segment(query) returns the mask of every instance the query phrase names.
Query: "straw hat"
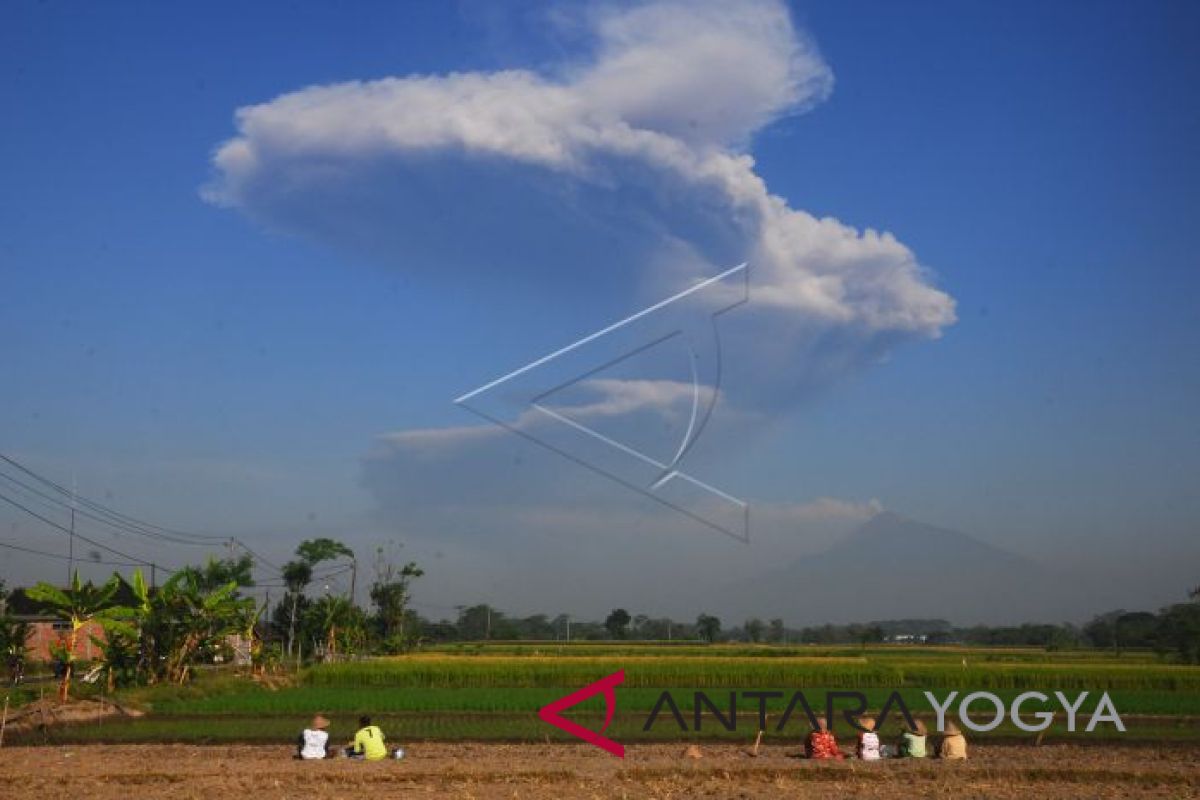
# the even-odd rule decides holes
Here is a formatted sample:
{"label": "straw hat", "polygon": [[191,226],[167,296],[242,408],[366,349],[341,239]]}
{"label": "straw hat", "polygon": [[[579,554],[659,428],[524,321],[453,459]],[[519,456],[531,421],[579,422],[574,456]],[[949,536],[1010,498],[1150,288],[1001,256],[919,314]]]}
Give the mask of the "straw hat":
{"label": "straw hat", "polygon": [[957,726],[951,721],[947,721],[944,726],[943,733],[946,736],[950,736],[961,735],[961,733]]}
{"label": "straw hat", "polygon": [[874,719],[869,717],[864,717],[859,719],[858,724],[867,731],[874,731],[876,724]]}
{"label": "straw hat", "polygon": [[689,745],[684,752],[684,757],[694,759],[699,759],[703,758],[703,754],[700,748],[695,745]]}
{"label": "straw hat", "polygon": [[926,727],[922,720],[916,718],[913,725],[907,728],[910,732],[917,736],[924,736],[928,733]]}
{"label": "straw hat", "polygon": [[310,729],[321,730],[328,728],[330,724],[329,720],[318,713],[312,720],[310,724]]}

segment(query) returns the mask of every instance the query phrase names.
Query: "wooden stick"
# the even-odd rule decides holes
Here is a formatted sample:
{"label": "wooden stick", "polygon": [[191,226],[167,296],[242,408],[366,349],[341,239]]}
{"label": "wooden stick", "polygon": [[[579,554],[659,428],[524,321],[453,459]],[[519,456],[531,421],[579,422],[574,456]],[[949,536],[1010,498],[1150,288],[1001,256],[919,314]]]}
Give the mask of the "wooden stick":
{"label": "wooden stick", "polygon": [[48,726],[46,720],[46,714],[44,696],[44,688],[39,685],[39,709],[41,716],[43,740],[43,744],[48,744]]}
{"label": "wooden stick", "polygon": [[763,736],[764,731],[760,729],[757,734],[755,742],[752,753],[753,756],[757,757],[759,749],[760,744]]}
{"label": "wooden stick", "polygon": [[10,695],[6,693],[3,706],[3,713],[0,717],[0,746],[2,748],[7,718],[7,713],[9,705],[9,701]]}

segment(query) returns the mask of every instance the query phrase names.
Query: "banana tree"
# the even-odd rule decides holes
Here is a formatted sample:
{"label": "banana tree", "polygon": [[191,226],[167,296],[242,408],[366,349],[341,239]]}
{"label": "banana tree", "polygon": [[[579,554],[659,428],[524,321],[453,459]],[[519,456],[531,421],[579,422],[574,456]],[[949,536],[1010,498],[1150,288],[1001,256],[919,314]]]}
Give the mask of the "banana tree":
{"label": "banana tree", "polygon": [[362,644],[365,622],[362,611],[345,597],[329,595],[320,599],[310,608],[311,625],[306,625],[322,635],[327,659],[336,656],[340,650],[351,652]]}
{"label": "banana tree", "polygon": [[136,630],[131,627],[119,626],[107,626],[104,637],[91,636],[90,638],[101,654],[99,667],[106,676],[107,691],[111,693],[120,685],[127,685],[136,679],[139,660],[139,640]]}
{"label": "banana tree", "polygon": [[135,673],[143,675],[148,683],[154,683],[158,676],[158,646],[163,625],[162,615],[158,613],[149,587],[141,569],[137,568],[132,575],[131,586],[134,602],[132,609],[137,628],[137,651]]}
{"label": "banana tree", "polygon": [[8,670],[8,684],[15,684],[20,680],[23,668],[25,654],[30,631],[30,627],[28,623],[6,616],[0,616],[0,654],[5,660]]}
{"label": "banana tree", "polygon": [[153,601],[161,607],[169,628],[168,640],[162,648],[165,676],[173,682],[182,683],[187,680],[191,665],[202,650],[217,645],[224,635],[240,632],[248,613],[253,613],[254,601],[237,597],[238,584],[235,580],[208,592],[190,572],[179,572],[166,582]]}
{"label": "banana tree", "polygon": [[69,696],[77,643],[80,630],[89,623],[95,622],[109,630],[122,630],[132,632],[127,622],[133,610],[117,603],[116,596],[121,584],[121,578],[115,574],[104,585],[97,587],[89,580],[86,584],[82,584],[77,570],[68,588],[64,590],[42,581],[26,591],[26,596],[40,605],[43,610],[71,624],[63,643],[63,654],[65,665],[58,692],[58,702],[66,702]]}

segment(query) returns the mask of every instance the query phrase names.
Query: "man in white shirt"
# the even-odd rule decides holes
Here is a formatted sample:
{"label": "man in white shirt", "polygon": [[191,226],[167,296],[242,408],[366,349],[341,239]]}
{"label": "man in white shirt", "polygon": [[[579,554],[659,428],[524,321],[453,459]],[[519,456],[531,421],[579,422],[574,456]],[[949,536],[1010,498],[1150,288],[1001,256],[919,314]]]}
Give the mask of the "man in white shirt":
{"label": "man in white shirt", "polygon": [[299,738],[297,758],[304,760],[325,759],[328,755],[327,749],[329,720],[318,713],[313,719],[309,727],[303,730]]}
{"label": "man in white shirt", "polygon": [[859,758],[865,761],[880,760],[882,756],[880,748],[880,742],[878,736],[874,731],[875,727],[875,720],[865,716],[858,721],[862,730],[859,734],[856,752]]}

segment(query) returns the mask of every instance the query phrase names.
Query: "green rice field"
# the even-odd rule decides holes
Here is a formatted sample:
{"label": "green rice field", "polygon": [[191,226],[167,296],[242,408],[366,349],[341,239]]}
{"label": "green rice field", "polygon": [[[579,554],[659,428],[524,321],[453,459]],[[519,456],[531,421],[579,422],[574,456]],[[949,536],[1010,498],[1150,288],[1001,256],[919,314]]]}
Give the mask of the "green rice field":
{"label": "green rice field", "polygon": [[[333,719],[333,736],[349,738],[358,714],[369,713],[395,740],[567,741],[570,737],[536,719],[537,709],[571,691],[623,668],[626,678],[617,691],[618,711],[608,734],[623,741],[752,739],[757,727],[757,701],[740,695],[744,691],[777,691],[781,696],[766,700],[766,741],[799,741],[809,729],[804,712],[797,708],[780,731],[775,728],[794,692],[800,691],[819,714],[829,692],[850,690],[865,693],[871,711],[878,712],[894,689],[913,713],[931,719],[927,690],[943,698],[950,692],[990,691],[1007,703],[1024,691],[1040,691],[1052,696],[1046,710],[1060,711],[1044,738],[1078,742],[1200,740],[1200,668],[1164,664],[1147,652],[1114,656],[1096,651],[915,647],[834,648],[673,645],[587,644],[564,646],[551,643],[460,646],[412,655],[314,666],[295,674],[261,682],[233,675],[207,675],[189,685],[140,688],[118,694],[118,702],[144,710],[146,716],[24,731],[16,741],[105,742],[290,742],[309,717],[318,710]],[[1107,692],[1129,729],[1122,734],[1106,723],[1089,735],[1081,732],[1102,692]],[[737,731],[727,731],[707,708],[696,731],[692,695],[700,689],[726,714],[733,692],[739,718]],[[1075,734],[1065,731],[1065,718],[1052,695],[1058,689],[1073,697],[1087,691]],[[662,691],[669,689],[688,727],[684,731],[665,709],[648,731],[643,728]],[[590,728],[600,728],[604,710],[602,698],[595,697],[571,710],[570,716]],[[978,738],[1021,740],[1035,737],[1008,723]],[[884,733],[900,724],[900,714],[892,714]],[[1034,703],[1025,707],[1026,715],[1041,709]],[[990,715],[981,705],[980,719]]]}

